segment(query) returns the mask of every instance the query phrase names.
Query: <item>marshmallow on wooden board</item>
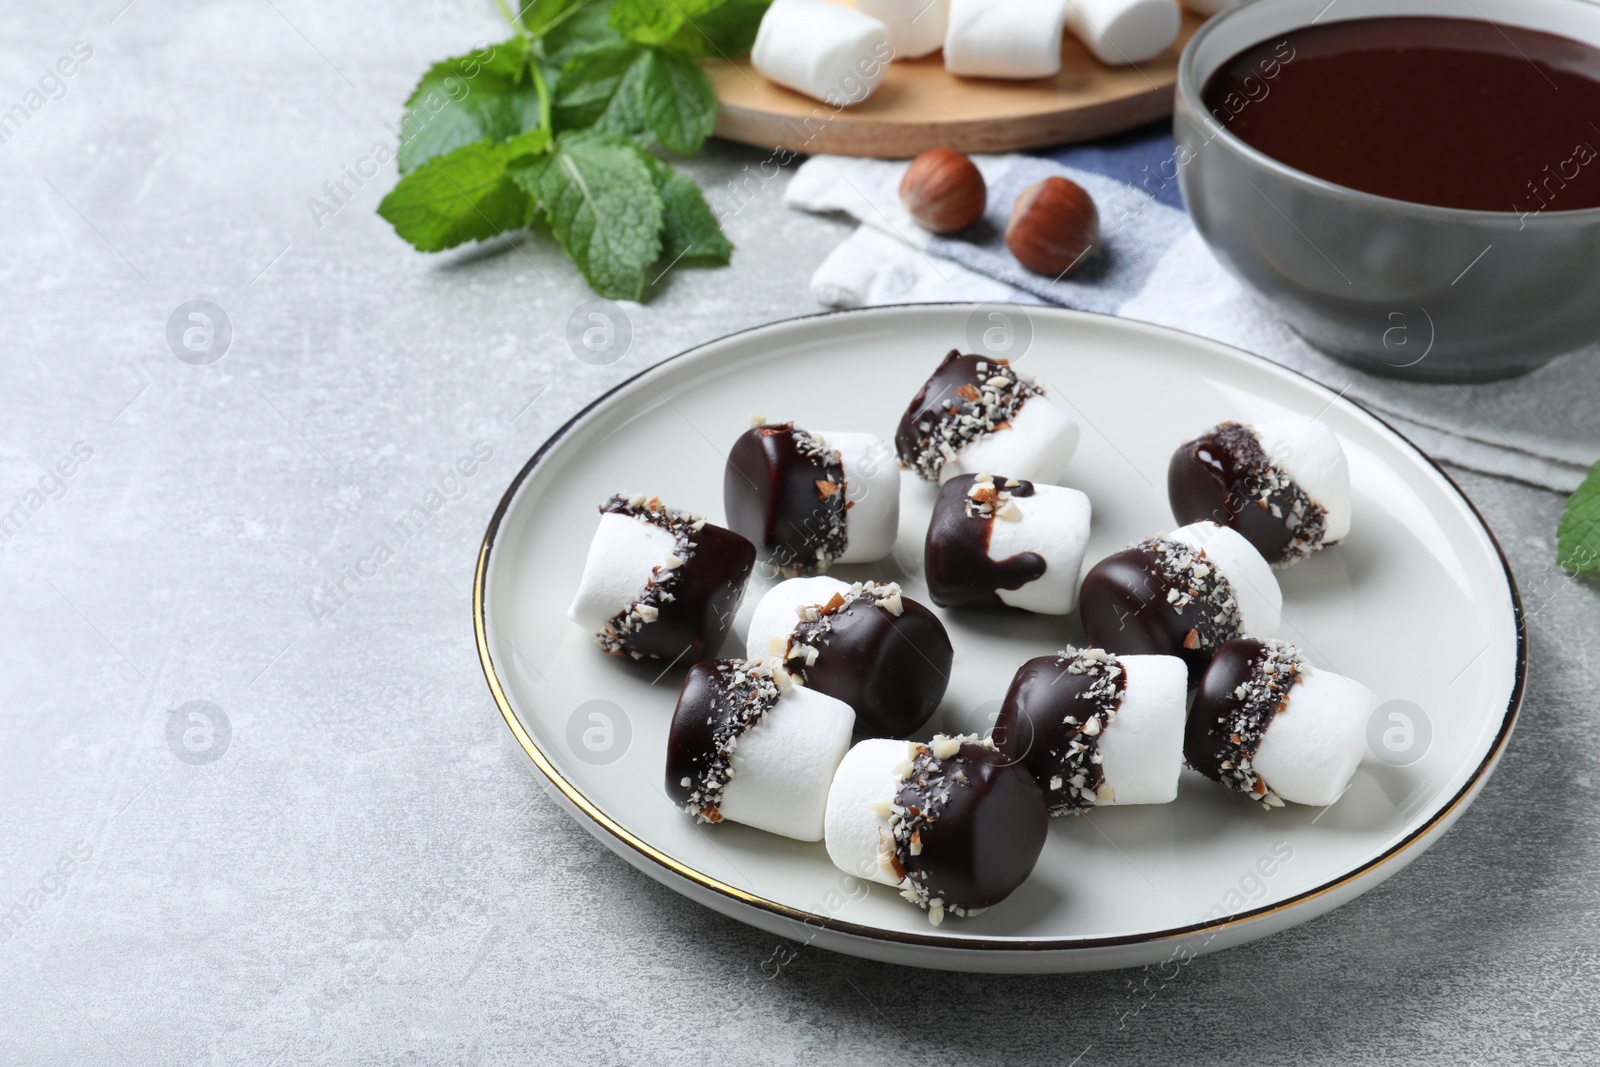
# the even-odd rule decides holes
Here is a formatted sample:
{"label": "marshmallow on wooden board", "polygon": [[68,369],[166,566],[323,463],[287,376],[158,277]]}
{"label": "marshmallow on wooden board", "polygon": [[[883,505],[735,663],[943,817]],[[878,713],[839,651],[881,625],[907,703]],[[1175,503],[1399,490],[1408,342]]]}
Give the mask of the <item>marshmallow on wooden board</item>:
{"label": "marshmallow on wooden board", "polygon": [[1028,772],[1001,754],[992,741],[972,736],[937,735],[927,744],[869,740],[855,746],[840,765],[827,801],[825,842],[830,858],[843,872],[898,887],[903,897],[928,911],[930,921],[937,926],[947,914],[970,915],[1004,900],[1030,875],[1044,844],[1048,817],[1040,790]]}
{"label": "marshmallow on wooden board", "polygon": [[742,536],[642,495],[616,495],[600,507],[600,518],[568,617],[595,636],[602,649],[610,654],[673,659],[689,663],[717,650],[736,614],[755,560],[755,548]]}
{"label": "marshmallow on wooden board", "polygon": [[847,702],[857,713],[857,731],[869,736],[906,736],[921,727],[936,710],[946,690],[954,655],[948,634],[936,615],[923,605],[903,595],[896,583],[857,582],[851,585],[826,577],[792,578],[770,588],[753,611],[747,641],[747,655],[753,660],[775,657],[800,683]]}
{"label": "marshmallow on wooden board", "polygon": [[724,472],[724,502],[729,528],[751,540],[786,575],[812,574],[827,570],[833,563],[874,562],[891,553],[899,522],[899,471],[891,446],[876,435],[844,431],[812,432],[790,423],[759,423],[740,436],[730,451]]}
{"label": "marshmallow on wooden board", "polygon": [[752,65],[771,81],[834,106],[857,104],[868,98],[882,81],[893,53],[888,28],[877,19],[856,10],[823,0],[774,0],[762,18],[751,52]]}
{"label": "marshmallow on wooden board", "polygon": [[1165,535],[1146,539],[1093,565],[1084,577],[1079,596],[1079,614],[1089,643],[1119,654],[1178,655],[1197,677],[1223,643],[1239,635],[1272,636],[1281,623],[1282,594],[1270,566],[1241,534],[1215,523],[1193,523]]}
{"label": "marshmallow on wooden board", "polygon": [[1209,519],[1237,529],[1273,566],[1284,567],[1344,538],[1350,533],[1351,493],[1348,463],[1337,436],[1323,424],[1311,419],[1250,426],[1231,421],[1220,424],[1176,448],[1168,468],[1168,495],[1174,515],[1181,523]]}
{"label": "marshmallow on wooden board", "polygon": [[1181,14],[1176,0],[1066,0],[1065,25],[1096,58],[1107,65],[1122,66],[1140,63],[1161,54],[1175,41],[1181,25]]}
{"label": "marshmallow on wooden board", "polygon": [[1161,804],[1175,800],[1183,758],[1187,672],[1181,660],[1170,656],[1114,656],[1100,649],[1081,650],[1070,647],[1055,655],[1031,659],[1017,670],[996,719],[993,735],[1000,752],[1025,766],[1040,785],[1052,815],[1077,814],[1099,805]]}
{"label": "marshmallow on wooden board", "polygon": [[881,21],[888,30],[895,60],[918,58],[929,54],[943,46],[947,25],[949,0],[855,0],[858,11]]}
{"label": "marshmallow on wooden board", "polygon": [[1066,0],[949,0],[949,13],[944,45],[945,68],[954,75],[1011,79],[1045,78],[1059,73]]}
{"label": "marshmallow on wooden board", "polygon": [[1042,614],[1063,615],[1073,611],[1090,529],[1091,506],[1088,497],[1076,489],[982,474],[956,476],[942,485],[925,540],[925,572],[931,598],[940,606],[1008,606]]}
{"label": "marshmallow on wooden board", "polygon": [[1240,638],[1224,644],[1202,677],[1189,715],[1184,749],[1187,762],[1202,774],[1271,808],[1289,802],[1319,806],[1331,805],[1346,790],[1366,748],[1366,726],[1379,701],[1374,692],[1353,679],[1314,667],[1295,647],[1283,641]]}
{"label": "marshmallow on wooden board", "polygon": [[794,685],[780,669],[743,660],[711,660],[694,664],[685,680],[668,735],[666,786],[669,797],[700,822],[735,822],[805,842],[823,838],[825,809],[834,774],[850,745],[855,713],[840,700]]}
{"label": "marshmallow on wooden board", "polygon": [[961,474],[1001,473],[1010,478],[1053,484],[1062,481],[1081,434],[1075,421],[1045,396],[1043,387],[1014,371],[1006,360],[950,351],[910,402],[897,427],[895,445],[902,464],[928,482],[942,482]]}

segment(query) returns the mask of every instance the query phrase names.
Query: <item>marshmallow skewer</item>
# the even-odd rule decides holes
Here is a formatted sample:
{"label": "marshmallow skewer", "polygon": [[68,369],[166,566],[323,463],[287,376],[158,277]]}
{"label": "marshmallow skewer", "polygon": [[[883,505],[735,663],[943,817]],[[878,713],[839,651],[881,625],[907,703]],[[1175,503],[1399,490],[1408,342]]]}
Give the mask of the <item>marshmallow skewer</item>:
{"label": "marshmallow skewer", "polygon": [[805,686],[842,700],[856,710],[858,731],[871,736],[904,736],[920,728],[936,710],[946,691],[954,651],[942,623],[928,608],[902,595],[898,584],[856,583],[852,585],[823,576],[789,579],[770,588],[753,611],[747,642],[747,656],[754,661],[774,657]]}
{"label": "marshmallow skewer", "polygon": [[939,49],[943,45],[948,20],[949,0],[856,0],[856,6],[859,11],[882,22],[888,30],[895,60],[919,58]]}
{"label": "marshmallow skewer", "polygon": [[788,576],[826,571],[834,563],[874,562],[891,553],[899,522],[899,472],[889,445],[872,434],[845,432],[809,432],[791,423],[755,425],[738,439],[730,451],[724,474],[724,502],[730,528],[754,542]]}
{"label": "marshmallow skewer", "polygon": [[699,822],[736,822],[805,842],[823,839],[825,808],[834,773],[849,747],[855,714],[842,702],[795,685],[782,670],[742,660],[701,661],[689,670],[667,735],[666,786],[669,797]]}
{"label": "marshmallow skewer", "polygon": [[1192,672],[1201,672],[1224,641],[1243,635],[1271,637],[1281,624],[1282,594],[1271,568],[1251,544],[1235,531],[1213,522],[1198,522],[1138,543],[1095,564],[1084,577],[1078,610],[1090,644],[1120,653],[1180,656]]}
{"label": "marshmallow skewer", "polygon": [[1107,65],[1118,66],[1137,64],[1161,54],[1175,41],[1181,25],[1181,14],[1176,0],[1067,0],[1064,23],[1095,57]]}
{"label": "marshmallow skewer", "polygon": [[844,872],[899,888],[903,897],[928,911],[932,924],[939,925],[946,914],[972,915],[1007,898],[1031,874],[1045,841],[1048,818],[1040,789],[1024,769],[1000,754],[990,740],[975,737],[936,735],[927,745],[875,739],[858,743],[840,764],[827,800],[825,843],[831,860]]}
{"label": "marshmallow skewer", "polygon": [[1351,492],[1348,462],[1336,435],[1320,422],[1301,421],[1250,426],[1227,421],[1177,448],[1168,467],[1168,493],[1174,515],[1181,523],[1208,519],[1237,529],[1273,566],[1285,566],[1348,537],[1351,520]]}
{"label": "marshmallow skewer", "polygon": [[704,518],[663,505],[658,498],[616,495],[600,507],[601,515],[568,617],[593,634],[608,654],[671,659],[691,663],[719,647],[738,609],[755,560],[755,548],[745,537],[706,522]]}
{"label": "marshmallow skewer", "polygon": [[945,68],[954,75],[1011,79],[1028,79],[1055,76],[1061,69],[1061,50],[1066,0],[949,0],[948,23],[944,43]]}
{"label": "marshmallow skewer", "polygon": [[963,473],[1004,472],[1008,477],[1050,484],[1059,483],[1077,445],[1080,431],[1075,421],[1046,398],[1042,387],[1011,369],[1008,361],[950,351],[912,400],[898,426],[894,442],[902,464],[927,481],[941,483]]}
{"label": "marshmallow skewer", "polygon": [[1065,615],[1076,606],[1077,587],[1090,530],[1091,505],[1087,496],[1075,489],[981,474],[955,476],[941,487],[925,542],[925,570],[931,598],[940,606],[1008,606],[1043,614]]}
{"label": "marshmallow skewer", "polygon": [[1202,678],[1188,719],[1184,749],[1186,759],[1197,771],[1269,807],[1282,807],[1285,801],[1314,806],[1332,805],[1348,787],[1364,751],[1366,725],[1379,700],[1369,689],[1350,678],[1313,667],[1294,646],[1281,641],[1243,638],[1224,643]]}
{"label": "marshmallow skewer", "polygon": [[1186,716],[1187,672],[1181,660],[1170,656],[1114,656],[1099,649],[1080,650],[1070,647],[1055,655],[1031,659],[1017,670],[994,725],[993,735],[1002,754],[1026,767],[1043,790],[1051,815],[1079,814],[1097,805],[1163,804],[1175,800],[1182,763]]}
{"label": "marshmallow skewer", "polygon": [[881,21],[859,11],[823,0],[774,0],[762,19],[750,55],[754,67],[772,81],[833,106],[857,104],[868,98],[881,82],[893,55],[888,28]]}

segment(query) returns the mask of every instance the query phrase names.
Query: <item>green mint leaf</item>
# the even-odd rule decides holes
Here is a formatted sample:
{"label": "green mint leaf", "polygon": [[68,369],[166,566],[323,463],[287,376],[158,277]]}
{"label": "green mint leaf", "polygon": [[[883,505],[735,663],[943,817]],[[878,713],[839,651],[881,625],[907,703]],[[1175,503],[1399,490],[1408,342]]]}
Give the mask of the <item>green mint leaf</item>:
{"label": "green mint leaf", "polygon": [[520,21],[530,36],[536,38],[544,34],[557,22],[567,22],[579,16],[568,13],[589,0],[526,0],[522,3],[519,15]]}
{"label": "green mint leaf", "polygon": [[432,159],[401,179],[379,205],[378,214],[391,223],[399,235],[421,251],[437,251],[473,240],[481,240],[524,227],[530,220],[535,206],[526,192],[507,175],[508,165],[520,156],[543,151],[549,145],[549,132],[539,128],[504,142],[487,139],[458,148],[445,155]]}
{"label": "green mint leaf", "polygon": [[660,257],[663,205],[650,172],[633,144],[615,136],[586,132],[560,136],[550,155],[512,166],[511,175],[540,204],[559,243],[597,294],[612,299],[639,299],[645,286],[644,271]]}
{"label": "green mint leaf", "polygon": [[696,183],[667,164],[642,151],[640,155],[650,170],[663,204],[662,258],[670,263],[728,264],[733,248]]}
{"label": "green mint leaf", "polygon": [[708,5],[704,11],[691,15],[673,42],[678,47],[703,58],[731,58],[748,52],[753,45],[758,27],[772,0],[722,0]]}
{"label": "green mint leaf", "polygon": [[1558,528],[1558,561],[1561,566],[1580,574],[1600,569],[1600,463],[1596,463],[1583,482],[1567,501]]}
{"label": "green mint leaf", "polygon": [[713,131],[717,112],[717,99],[710,79],[695,60],[680,52],[651,48],[643,58],[640,88],[643,115],[650,129],[663,145],[681,155],[693,155]]}
{"label": "green mint leaf", "polygon": [[649,128],[645,110],[645,81],[649,66],[649,53],[634,42],[616,39],[576,52],[562,68],[556,84],[553,121],[558,129],[578,130],[587,128],[628,136],[644,135]]}
{"label": "green mint leaf", "polygon": [[575,10],[572,14],[546,29],[537,42],[538,53],[550,64],[557,68],[562,67],[578,53],[594,46],[622,39],[609,23],[609,2],[591,2]]}
{"label": "green mint leaf", "polygon": [[643,44],[676,48],[698,58],[732,57],[748,51],[770,0],[672,0],[671,4],[659,0],[613,0],[610,15],[611,26],[622,35]]}
{"label": "green mint leaf", "polygon": [[539,126],[538,99],[531,80],[522,77],[526,45],[518,38],[435,64],[422,78],[407,101],[398,129],[397,167],[404,176],[428,161],[483,139],[504,140]]}

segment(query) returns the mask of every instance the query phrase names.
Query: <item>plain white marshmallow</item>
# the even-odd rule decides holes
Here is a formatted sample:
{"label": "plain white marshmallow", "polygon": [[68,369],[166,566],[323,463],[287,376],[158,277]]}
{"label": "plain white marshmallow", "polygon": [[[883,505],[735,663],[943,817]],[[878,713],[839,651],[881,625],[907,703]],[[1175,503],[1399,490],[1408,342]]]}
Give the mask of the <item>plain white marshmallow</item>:
{"label": "plain white marshmallow", "polygon": [[940,483],[961,474],[991,473],[997,476],[1054,484],[1063,479],[1080,437],[1079,425],[1068,414],[1040,394],[1026,399],[1005,427],[969,443],[957,450],[955,456],[945,461],[940,470]]}
{"label": "plain white marshmallow", "polygon": [[950,0],[856,0],[856,6],[859,11],[880,21],[887,27],[895,59],[910,59],[925,56],[942,47],[946,32]]}
{"label": "plain white marshmallow", "polygon": [[1037,483],[1032,496],[1013,496],[1011,500],[1021,517],[1014,520],[997,515],[992,519],[987,553],[990,559],[1001,561],[1021,553],[1032,552],[1045,559],[1045,574],[1015,590],[996,590],[998,598],[1008,606],[1046,615],[1067,615],[1075,609],[1082,565],[1090,533],[1091,505],[1089,498],[1077,489]]}
{"label": "plain white marshmallow", "polygon": [[591,544],[577,592],[568,612],[570,619],[587,630],[598,633],[617,615],[627,610],[640,599],[657,567],[665,568],[676,547],[675,535],[655,524],[626,514],[603,513]]}
{"label": "plain white marshmallow", "polygon": [[1102,758],[1101,769],[1112,799],[1105,800],[1106,790],[1102,788],[1100,804],[1162,804],[1175,800],[1183,761],[1183,744],[1186,721],[1187,670],[1181,658],[1161,655],[1121,655],[1116,660],[1124,672],[1122,697],[1114,717],[1098,738],[1098,752]]}
{"label": "plain white marshmallow", "polygon": [[1303,419],[1286,422],[1270,422],[1252,426],[1262,449],[1272,463],[1293,479],[1306,494],[1326,511],[1323,539],[1327,543],[1340,541],[1349,535],[1352,513],[1352,493],[1348,461],[1336,434],[1321,422]]}
{"label": "plain white marshmallow", "polygon": [[1065,0],[949,0],[949,13],[944,45],[944,64],[950,73],[962,76],[1027,79],[1053,76],[1060,71]]}
{"label": "plain white marshmallow", "polygon": [[891,868],[881,860],[887,853],[886,844],[890,833],[888,807],[898,793],[902,780],[899,768],[910,758],[908,742],[880,738],[863,740],[851,748],[837,768],[826,800],[824,845],[833,864],[845,873],[892,886],[901,884]]}
{"label": "plain white marshmallow", "polygon": [[740,736],[730,758],[734,774],[724,788],[718,808],[724,819],[802,841],[817,841],[823,839],[825,810],[834,774],[850,745],[856,714],[845,702],[801,686],[785,685],[777,702],[752,726]]}
{"label": "plain white marshmallow", "polygon": [[816,431],[811,435],[839,453],[844,475],[847,506],[845,514],[846,538],[845,550],[834,563],[866,563],[881,560],[892,552],[898,531],[900,500],[900,469],[893,445],[872,434],[842,431]]}
{"label": "plain white marshmallow", "polygon": [[828,602],[835,594],[844,595],[850,591],[850,584],[827,576],[789,578],[771,587],[756,605],[751,618],[747,639],[747,658],[759,662],[783,655],[790,636],[800,620],[799,608],[809,605],[819,606]]}
{"label": "plain white marshmallow", "polygon": [[783,86],[835,106],[857,104],[868,98],[882,81],[892,55],[889,31],[882,21],[856,10],[822,0],[774,0],[762,19],[751,52],[752,65],[766,77]]}
{"label": "plain white marshmallow", "polygon": [[1067,0],[1065,24],[1093,55],[1105,64],[1115,66],[1137,64],[1161,54],[1175,41],[1181,25],[1181,14],[1176,0]]}
{"label": "plain white marshmallow", "polygon": [[1289,693],[1285,706],[1272,719],[1262,736],[1252,764],[1255,771],[1282,800],[1308,805],[1327,806],[1337,800],[1348,786],[1365,750],[1367,725],[1379,698],[1365,686],[1345,676],[1312,667],[1302,671]]}
{"label": "plain white marshmallow", "polygon": [[1165,535],[1167,539],[1178,541],[1204,553],[1207,561],[1218,569],[1234,591],[1244,632],[1250,636],[1262,638],[1275,636],[1281,626],[1282,592],[1270,565],[1250,542],[1232,528],[1206,520],[1187,525]]}

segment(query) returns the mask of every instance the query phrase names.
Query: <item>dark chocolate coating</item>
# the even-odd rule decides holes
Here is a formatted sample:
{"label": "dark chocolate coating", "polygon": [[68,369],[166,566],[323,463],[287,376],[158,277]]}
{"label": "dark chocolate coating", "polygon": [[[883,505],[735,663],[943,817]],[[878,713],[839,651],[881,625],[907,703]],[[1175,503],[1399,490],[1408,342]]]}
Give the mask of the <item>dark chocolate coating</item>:
{"label": "dark chocolate coating", "polygon": [[992,737],[999,751],[1010,761],[1024,766],[1045,791],[1052,777],[1061,771],[1063,747],[1077,735],[1076,728],[1065,725],[1065,718],[1072,715],[1081,723],[1097,709],[1097,704],[1084,696],[1098,680],[1089,673],[1072,674],[1066,669],[1071,660],[1057,655],[1047,655],[1028,660],[1015,673],[992,730]]}
{"label": "dark chocolate coating", "polygon": [[715,755],[714,733],[719,724],[726,721],[734,707],[732,702],[722,699],[724,689],[718,672],[719,664],[727,661],[706,660],[693,665],[686,675],[670,725],[667,743],[665,783],[667,795],[680,807],[689,801],[692,789],[681,784],[686,777],[693,783],[698,782]]}
{"label": "dark chocolate coating", "polygon": [[[968,491],[976,483],[976,474],[956,476],[941,486],[925,541],[925,572],[931,598],[940,607],[969,606],[1005,607],[996,591],[1014,590],[1044,575],[1047,566],[1042,556],[1028,551],[997,562],[987,555],[994,517],[967,516]],[[1018,485],[1004,490],[1017,497],[1033,496],[1033,482],[1019,481]],[[995,484],[1002,485],[1007,479],[997,475]]]}
{"label": "dark chocolate coating", "polygon": [[[1168,480],[1169,502],[1179,525],[1206,520],[1233,528],[1247,539],[1269,562],[1279,562],[1292,555],[1288,550],[1295,536],[1282,517],[1276,517],[1259,502],[1270,462],[1254,433],[1237,424],[1224,424],[1212,432],[1179,446],[1169,463]],[[1281,509],[1285,515],[1291,498],[1285,494]]]}
{"label": "dark chocolate coating", "polygon": [[[724,505],[729,527],[753,542],[782,566],[812,572],[817,569],[817,547],[828,548],[835,555],[843,551],[843,542],[830,546],[831,534],[841,520],[845,490],[840,469],[829,470],[820,457],[805,455],[795,442],[793,423],[754,426],[739,437],[730,451],[724,474]],[[818,483],[831,483],[838,479],[836,491],[824,497]]]}
{"label": "dark chocolate coating", "polygon": [[944,626],[930,609],[902,595],[902,613],[897,616],[864,597],[830,614],[831,629],[818,638],[819,655],[811,666],[801,668],[797,659],[788,664],[808,687],[848,703],[856,712],[855,732],[861,736],[904,737],[918,730],[933,714],[946,692],[954,650]]}
{"label": "dark chocolate coating", "polygon": [[1219,649],[1201,678],[1186,721],[1184,755],[1189,765],[1212,780],[1220,781],[1222,776],[1220,765],[1226,740],[1221,731],[1239,701],[1235,694],[1240,685],[1249,681],[1265,649],[1264,643],[1248,636],[1226,641]]}
{"label": "dark chocolate coating", "polygon": [[[1031,874],[1046,839],[1048,815],[1041,790],[1027,771],[986,746],[968,743],[942,764],[949,795],[933,822],[920,830],[921,854],[904,859],[908,874],[946,904],[968,909],[989,907],[1005,899]],[[914,781],[907,781],[895,798],[898,804],[914,804],[926,810],[927,801]],[[948,784],[957,769],[964,773],[965,783]]]}
{"label": "dark chocolate coating", "polygon": [[925,421],[936,424],[945,416],[945,401],[959,402],[962,398],[957,392],[964,387],[974,387],[989,376],[989,372],[978,372],[977,363],[984,362],[991,371],[997,364],[993,358],[975,355],[963,355],[952,349],[910,402],[898,425],[895,438],[897,452],[902,463],[913,465],[923,433],[918,425]]}
{"label": "dark chocolate coating", "polygon": [[1154,553],[1136,546],[1104,558],[1085,575],[1079,595],[1079,614],[1088,643],[1116,654],[1156,654],[1182,657],[1192,679],[1210,662],[1210,654],[1201,647],[1186,647],[1207,605],[1197,599],[1179,612],[1167,599],[1170,586],[1161,574]]}
{"label": "dark chocolate coating", "polygon": [[668,589],[674,600],[659,603],[659,617],[628,636],[628,647],[649,656],[690,664],[718,651],[740,606],[756,557],[755,548],[745,537],[708,522],[691,536],[694,549],[689,559],[676,572]]}

